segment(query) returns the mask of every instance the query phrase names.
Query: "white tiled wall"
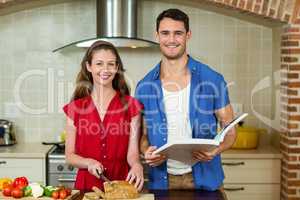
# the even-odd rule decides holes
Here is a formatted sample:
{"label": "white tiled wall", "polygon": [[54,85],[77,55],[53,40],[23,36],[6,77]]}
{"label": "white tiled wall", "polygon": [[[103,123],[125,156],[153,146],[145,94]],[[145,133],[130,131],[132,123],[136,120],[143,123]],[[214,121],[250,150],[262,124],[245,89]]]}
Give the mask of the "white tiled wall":
{"label": "white tiled wall", "polygon": [[[54,140],[63,129],[64,121],[64,116],[61,110],[62,104],[67,102],[72,92],[71,87],[75,80],[84,51],[79,49],[52,53],[53,49],[78,40],[94,37],[96,33],[95,18],[95,0],[82,0],[27,10],[0,17],[0,118],[6,118],[5,112],[7,108],[6,104],[15,102],[19,95],[23,103],[32,110],[44,109],[40,115],[32,114],[21,110],[17,118],[10,118],[16,122],[19,140],[29,141]],[[201,7],[191,7],[156,1],[140,1],[139,18],[139,36],[145,38],[154,40],[155,18],[162,10],[172,7],[182,8],[190,17],[190,24],[192,32],[192,38],[188,46],[188,50],[192,56],[209,65],[224,75],[228,83],[233,83],[230,87],[230,94],[232,102],[244,104],[244,110],[251,113],[250,100],[251,91],[258,81],[267,76],[272,76],[272,29],[201,9]],[[127,70],[127,76],[133,89],[138,80],[160,59],[159,49],[121,49],[120,53]],[[272,90],[269,88],[254,95],[255,110],[268,117],[271,115]],[[253,114],[245,121],[250,125],[262,127],[264,126]],[[28,77],[18,86],[17,81],[23,77]]]}

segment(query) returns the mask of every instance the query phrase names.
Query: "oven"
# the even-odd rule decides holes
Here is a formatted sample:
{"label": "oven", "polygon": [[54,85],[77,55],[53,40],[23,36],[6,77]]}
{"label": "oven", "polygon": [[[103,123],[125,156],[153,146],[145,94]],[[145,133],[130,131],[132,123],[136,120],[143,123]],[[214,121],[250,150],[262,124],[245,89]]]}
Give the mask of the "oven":
{"label": "oven", "polygon": [[64,146],[54,145],[50,150],[48,153],[47,158],[47,185],[58,186],[62,186],[62,185],[67,187],[74,188],[75,178],[76,180],[77,169],[70,165],[66,163],[65,156],[65,151]]}
{"label": "oven", "polygon": [[[75,178],[76,180],[77,169],[72,166],[67,164],[65,158],[65,150],[64,145],[54,145],[49,151],[47,155],[47,177],[46,181],[48,186],[49,185],[56,186],[63,185],[67,187],[74,188]],[[148,182],[148,171],[149,166],[143,161],[145,183],[144,184],[144,188],[147,188]]]}

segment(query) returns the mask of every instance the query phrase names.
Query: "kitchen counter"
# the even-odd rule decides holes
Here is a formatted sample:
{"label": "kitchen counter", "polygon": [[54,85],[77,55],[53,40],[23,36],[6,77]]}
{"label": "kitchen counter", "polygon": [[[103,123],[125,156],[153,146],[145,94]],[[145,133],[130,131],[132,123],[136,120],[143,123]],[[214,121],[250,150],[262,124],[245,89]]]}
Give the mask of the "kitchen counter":
{"label": "kitchen counter", "polygon": [[237,159],[241,158],[241,154],[245,159],[276,159],[281,158],[281,154],[278,150],[273,147],[269,145],[265,145],[267,146],[261,146],[256,149],[248,149],[250,150],[244,149],[230,149],[222,153],[222,158],[231,159]]}
{"label": "kitchen counter", "polygon": [[202,190],[172,190],[162,191],[156,190],[158,191],[150,191],[150,192],[155,194],[155,199],[158,200],[169,200],[167,199],[174,200],[183,200],[181,199],[190,200],[227,200],[225,193],[218,191],[211,192]]}
{"label": "kitchen counter", "polygon": [[[227,200],[225,193],[220,191],[211,192],[202,190],[165,190],[167,191],[161,190],[151,190],[150,193],[154,193],[155,196],[155,200],[183,200],[181,199],[188,200]],[[82,200],[83,196],[83,194],[82,194],[75,200]]]}
{"label": "kitchen counter", "polygon": [[[20,143],[10,146],[0,146],[0,157],[5,158],[45,158],[47,153],[50,149],[53,146],[49,145],[43,145],[40,143]],[[281,158],[281,154],[280,154],[279,150],[278,150],[271,146],[262,146],[255,149],[246,150],[234,149],[230,149],[222,153],[222,158],[234,159],[235,158],[241,158],[242,154],[244,158],[251,159],[277,158]]]}
{"label": "kitchen counter", "polygon": [[50,145],[43,145],[40,143],[20,143],[10,146],[0,146],[0,157],[3,158],[46,158],[46,155],[52,146]]}

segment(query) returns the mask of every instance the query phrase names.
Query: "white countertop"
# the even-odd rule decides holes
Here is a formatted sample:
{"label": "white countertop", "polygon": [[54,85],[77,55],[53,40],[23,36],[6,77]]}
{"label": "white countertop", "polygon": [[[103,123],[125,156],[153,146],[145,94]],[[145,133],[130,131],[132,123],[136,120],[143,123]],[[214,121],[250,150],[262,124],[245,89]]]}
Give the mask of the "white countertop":
{"label": "white countertop", "polygon": [[44,145],[40,143],[20,143],[10,146],[0,146],[0,158],[46,158],[46,155],[52,146],[53,145]]}
{"label": "white countertop", "polygon": [[[7,147],[0,146],[0,158],[46,158],[46,155],[52,146],[53,145],[43,145],[40,143],[19,143],[12,146],[5,146]],[[240,158],[247,159],[279,159],[282,157],[279,151],[280,150],[278,150],[271,146],[262,146],[255,149],[246,150],[234,149],[230,149],[222,153],[222,158],[231,159],[242,159]]]}
{"label": "white countertop", "polygon": [[267,146],[261,146],[256,149],[252,149],[246,150],[248,149],[243,150],[239,149],[230,149],[222,153],[222,158],[231,159],[239,159],[243,158],[244,159],[279,159],[282,157],[280,151],[269,145],[265,145]]}

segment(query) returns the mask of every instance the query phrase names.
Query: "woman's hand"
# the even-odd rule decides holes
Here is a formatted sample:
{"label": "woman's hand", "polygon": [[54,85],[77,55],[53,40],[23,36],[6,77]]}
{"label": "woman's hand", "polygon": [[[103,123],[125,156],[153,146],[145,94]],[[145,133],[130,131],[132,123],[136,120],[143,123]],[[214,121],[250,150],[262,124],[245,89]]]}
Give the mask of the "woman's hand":
{"label": "woman's hand", "polygon": [[103,165],[98,161],[93,159],[87,159],[87,168],[90,174],[91,174],[97,177],[98,178],[100,178],[98,174],[98,171],[100,175],[104,170],[104,169]]}
{"label": "woman's hand", "polygon": [[153,146],[150,146],[146,151],[144,155],[144,156],[146,163],[150,165],[151,167],[155,167],[160,165],[164,162],[166,161],[167,157],[165,155],[157,154],[153,154],[153,153],[157,148]]}
{"label": "woman's hand", "polygon": [[130,170],[127,176],[126,181],[128,181],[131,185],[135,180],[135,184],[134,186],[139,190],[137,191],[141,191],[143,187],[144,182],[143,169],[142,165],[139,163],[137,163],[133,165]]}

